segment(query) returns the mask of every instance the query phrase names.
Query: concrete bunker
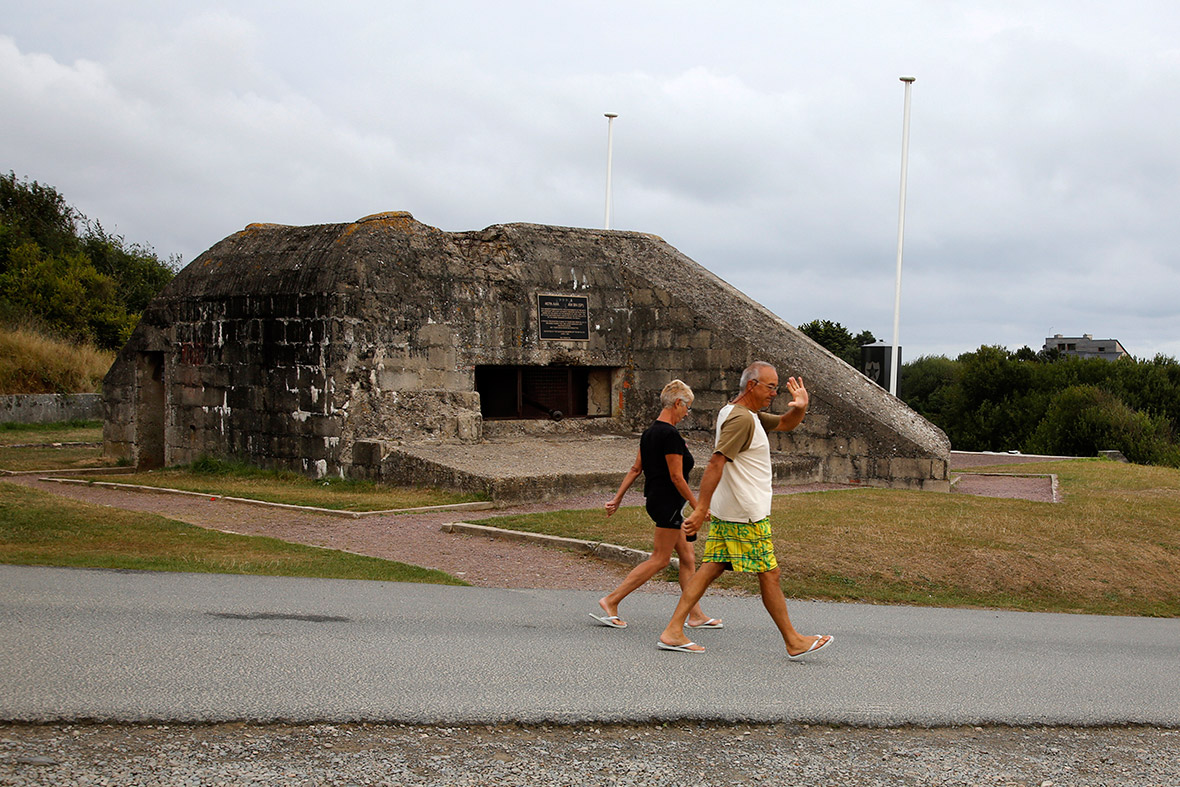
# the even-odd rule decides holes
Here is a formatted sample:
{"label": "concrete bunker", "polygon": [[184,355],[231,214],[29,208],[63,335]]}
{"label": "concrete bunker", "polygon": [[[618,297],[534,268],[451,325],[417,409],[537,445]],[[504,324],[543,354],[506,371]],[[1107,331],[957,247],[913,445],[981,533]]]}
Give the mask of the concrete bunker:
{"label": "concrete bunker", "polygon": [[[801,428],[775,438],[780,476],[787,481],[825,481],[946,490],[949,443],[942,432],[803,334],[657,237],[641,233],[514,224],[452,234],[420,223],[398,211],[345,223],[297,227],[256,223],[216,244],[186,267],[150,305],[104,381],[105,451],[144,467],[189,463],[203,455],[230,457],[319,477],[327,475],[471,487],[500,500],[545,496],[581,477],[584,486],[613,487],[634,456],[634,443],[616,438],[642,430],[658,410],[658,391],[673,377],[687,381],[697,395],[692,414],[681,426],[707,452],[715,412],[735,393],[740,371],[753,359],[769,360],[784,375],[803,375],[812,395],[813,407]],[[509,473],[517,455],[522,466],[536,461],[531,484]]]}

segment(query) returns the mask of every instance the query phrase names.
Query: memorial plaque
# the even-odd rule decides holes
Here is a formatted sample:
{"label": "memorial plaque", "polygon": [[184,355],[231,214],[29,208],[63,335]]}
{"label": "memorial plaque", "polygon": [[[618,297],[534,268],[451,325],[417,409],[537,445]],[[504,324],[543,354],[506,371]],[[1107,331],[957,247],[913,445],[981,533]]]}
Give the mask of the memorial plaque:
{"label": "memorial plaque", "polygon": [[539,331],[541,340],[589,341],[588,317],[588,298],[584,296],[550,295],[538,295]]}

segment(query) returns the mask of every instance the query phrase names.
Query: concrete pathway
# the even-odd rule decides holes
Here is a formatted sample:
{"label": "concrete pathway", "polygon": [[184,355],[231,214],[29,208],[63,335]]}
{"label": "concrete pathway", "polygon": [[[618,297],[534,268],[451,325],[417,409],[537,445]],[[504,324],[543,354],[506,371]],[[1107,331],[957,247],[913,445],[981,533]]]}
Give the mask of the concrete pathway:
{"label": "concrete pathway", "polygon": [[1166,620],[792,602],[791,615],[802,632],[835,634],[835,644],[808,661],[791,662],[758,599],[710,596],[709,611],[726,619],[724,630],[692,633],[709,651],[701,656],[664,652],[654,647],[674,600],[666,595],[636,594],[627,601],[628,630],[600,628],[588,616],[598,595],[583,591],[505,590],[351,581],[0,566],[0,718],[7,720],[214,721],[249,720],[413,722],[417,723],[580,722],[674,719],[888,725],[1033,724],[1147,724],[1180,727],[1180,620]]}

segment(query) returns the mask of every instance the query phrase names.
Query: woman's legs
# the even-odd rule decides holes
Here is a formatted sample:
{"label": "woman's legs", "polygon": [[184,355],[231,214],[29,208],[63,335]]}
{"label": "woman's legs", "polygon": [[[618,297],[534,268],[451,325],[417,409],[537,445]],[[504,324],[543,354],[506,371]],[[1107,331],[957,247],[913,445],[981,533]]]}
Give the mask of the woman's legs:
{"label": "woman's legs", "polygon": [[673,549],[677,547],[677,539],[683,540],[683,530],[656,527],[652,556],[635,567],[624,579],[617,588],[600,600],[599,604],[608,615],[617,616],[619,603],[628,595],[648,581],[657,573],[669,565]]}

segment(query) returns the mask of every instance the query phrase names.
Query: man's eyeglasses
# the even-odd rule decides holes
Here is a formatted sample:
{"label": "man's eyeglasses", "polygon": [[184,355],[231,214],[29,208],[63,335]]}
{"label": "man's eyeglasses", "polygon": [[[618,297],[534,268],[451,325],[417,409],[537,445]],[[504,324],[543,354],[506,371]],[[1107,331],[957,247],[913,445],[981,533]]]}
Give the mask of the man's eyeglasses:
{"label": "man's eyeglasses", "polygon": [[764,382],[760,380],[756,380],[757,383],[765,386],[773,392],[776,393],[778,392],[779,388],[778,384],[769,384]]}

